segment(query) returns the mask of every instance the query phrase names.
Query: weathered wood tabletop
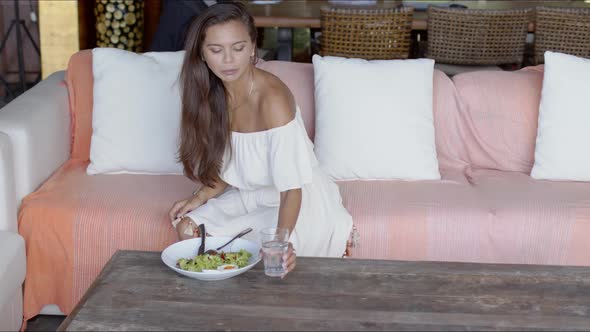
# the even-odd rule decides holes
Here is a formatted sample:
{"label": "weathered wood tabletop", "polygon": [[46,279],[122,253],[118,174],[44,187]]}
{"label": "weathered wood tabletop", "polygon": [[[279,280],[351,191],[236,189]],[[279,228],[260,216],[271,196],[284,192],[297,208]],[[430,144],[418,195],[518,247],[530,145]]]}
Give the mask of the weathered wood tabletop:
{"label": "weathered wood tabletop", "polygon": [[161,262],[159,252],[118,251],[113,257],[79,303],[57,330],[364,330],[590,330],[590,267],[478,264],[438,262],[412,262],[350,259],[298,258],[297,268],[283,280],[265,276],[262,263],[242,275],[223,281],[199,281],[178,275]]}

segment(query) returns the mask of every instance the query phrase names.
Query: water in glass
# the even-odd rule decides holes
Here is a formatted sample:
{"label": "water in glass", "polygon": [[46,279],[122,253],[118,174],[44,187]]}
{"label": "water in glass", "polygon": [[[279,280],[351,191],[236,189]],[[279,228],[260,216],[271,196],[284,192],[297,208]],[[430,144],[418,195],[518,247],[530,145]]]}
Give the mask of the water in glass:
{"label": "water in glass", "polygon": [[283,266],[284,259],[283,258],[288,249],[288,241],[270,241],[262,243],[262,248],[264,256],[265,273],[267,276],[276,277],[282,276],[284,274],[285,270]]}

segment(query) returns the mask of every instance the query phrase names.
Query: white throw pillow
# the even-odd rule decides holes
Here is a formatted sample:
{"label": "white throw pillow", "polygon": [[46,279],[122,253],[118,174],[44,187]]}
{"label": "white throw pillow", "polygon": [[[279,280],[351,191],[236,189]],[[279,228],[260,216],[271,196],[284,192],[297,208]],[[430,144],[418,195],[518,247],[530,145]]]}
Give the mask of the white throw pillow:
{"label": "white throw pillow", "polygon": [[92,130],[90,153],[90,163],[87,169],[87,174],[116,173],[162,174],[182,174],[182,164],[177,162],[177,156],[181,115],[181,103],[179,85],[179,75],[185,51],[173,52],[158,52],[139,54],[113,48],[95,48],[93,52],[93,66],[94,86]]}
{"label": "white throw pillow", "polygon": [[565,54],[547,51],[544,55],[545,59],[544,76],[541,97],[535,153],[535,159],[531,174],[534,179],[590,181],[590,131],[587,127],[590,123],[590,60]]}
{"label": "white throw pillow", "polygon": [[405,60],[366,60],[314,55],[313,59],[315,87],[316,117],[315,151],[324,171],[335,180],[374,179],[433,180],[440,179],[435,143],[435,136],[433,118],[433,73],[434,61],[429,59]]}

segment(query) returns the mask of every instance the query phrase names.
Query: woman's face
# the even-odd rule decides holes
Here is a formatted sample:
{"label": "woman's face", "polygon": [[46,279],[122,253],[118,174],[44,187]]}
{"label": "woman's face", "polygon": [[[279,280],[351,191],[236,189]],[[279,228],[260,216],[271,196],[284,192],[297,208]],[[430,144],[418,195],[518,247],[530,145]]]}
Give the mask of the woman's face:
{"label": "woman's face", "polygon": [[229,82],[234,81],[242,76],[247,71],[248,67],[251,63],[251,58],[255,53],[255,45],[251,40],[246,27],[242,22],[234,20],[225,23],[213,25],[206,30],[202,51],[202,55],[204,60],[212,71],[217,76],[223,81]]}

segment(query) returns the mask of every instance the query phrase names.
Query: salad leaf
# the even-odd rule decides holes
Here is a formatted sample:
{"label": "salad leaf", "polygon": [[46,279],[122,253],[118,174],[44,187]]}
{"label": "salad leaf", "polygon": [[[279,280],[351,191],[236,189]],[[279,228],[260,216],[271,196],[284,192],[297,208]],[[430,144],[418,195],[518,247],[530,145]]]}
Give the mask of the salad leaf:
{"label": "salad leaf", "polygon": [[247,266],[250,258],[252,254],[242,248],[239,252],[218,253],[214,255],[205,254],[196,256],[191,259],[182,258],[178,260],[177,265],[181,269],[194,272],[201,272],[205,269],[215,270],[220,266],[226,264],[234,264],[241,268]]}

